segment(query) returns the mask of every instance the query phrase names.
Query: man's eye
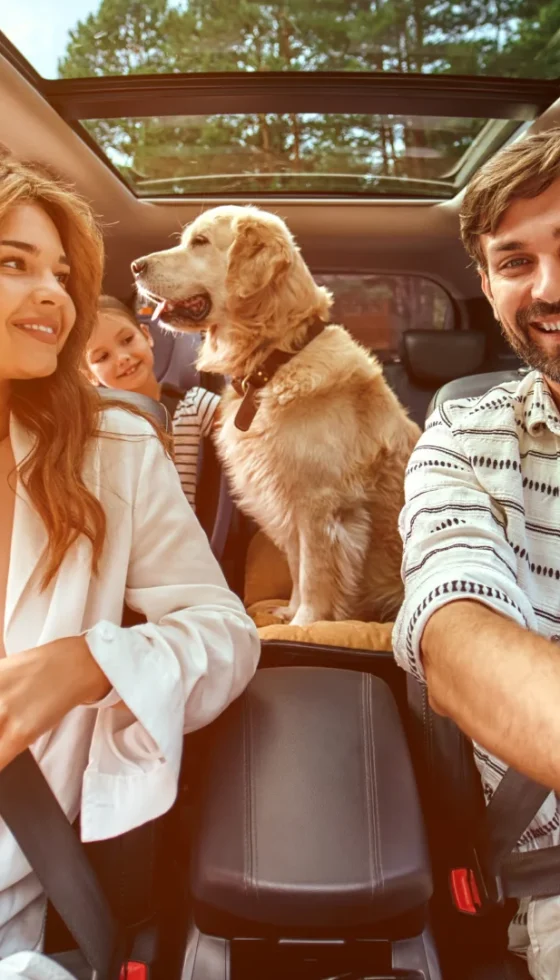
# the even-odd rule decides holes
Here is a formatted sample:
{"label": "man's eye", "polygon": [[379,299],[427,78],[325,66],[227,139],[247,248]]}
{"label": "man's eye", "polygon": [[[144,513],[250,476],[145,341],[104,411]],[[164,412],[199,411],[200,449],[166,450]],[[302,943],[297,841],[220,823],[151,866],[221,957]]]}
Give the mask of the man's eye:
{"label": "man's eye", "polygon": [[502,268],[517,268],[523,265],[528,263],[527,259],[522,257],[518,257],[510,260],[504,264]]}
{"label": "man's eye", "polygon": [[194,247],[209,244],[209,240],[206,236],[202,235],[198,235],[191,239],[191,245]]}

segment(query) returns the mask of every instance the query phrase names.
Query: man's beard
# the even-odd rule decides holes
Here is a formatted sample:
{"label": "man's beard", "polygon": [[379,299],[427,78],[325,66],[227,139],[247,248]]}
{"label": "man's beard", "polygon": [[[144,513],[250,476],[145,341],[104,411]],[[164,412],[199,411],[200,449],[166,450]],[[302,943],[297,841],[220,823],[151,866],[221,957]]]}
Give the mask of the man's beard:
{"label": "man's beard", "polygon": [[532,368],[541,372],[553,382],[560,383],[560,350],[557,356],[548,355],[528,334],[530,324],[540,320],[545,317],[557,316],[560,321],[560,302],[549,304],[540,302],[516,311],[516,326],[519,334],[506,330],[500,320],[500,328],[505,339],[519,357]]}

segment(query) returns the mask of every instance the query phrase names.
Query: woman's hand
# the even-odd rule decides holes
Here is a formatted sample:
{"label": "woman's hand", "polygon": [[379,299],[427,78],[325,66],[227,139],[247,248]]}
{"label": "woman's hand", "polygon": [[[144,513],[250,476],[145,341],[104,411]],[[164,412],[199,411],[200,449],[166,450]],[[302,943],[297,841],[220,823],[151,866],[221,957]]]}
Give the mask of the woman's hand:
{"label": "woman's hand", "polygon": [[0,769],[4,768],[13,758],[29,746],[41,735],[54,728],[69,711],[80,704],[99,700],[109,693],[111,685],[95,661],[83,636],[60,639],[30,650],[0,659]]}

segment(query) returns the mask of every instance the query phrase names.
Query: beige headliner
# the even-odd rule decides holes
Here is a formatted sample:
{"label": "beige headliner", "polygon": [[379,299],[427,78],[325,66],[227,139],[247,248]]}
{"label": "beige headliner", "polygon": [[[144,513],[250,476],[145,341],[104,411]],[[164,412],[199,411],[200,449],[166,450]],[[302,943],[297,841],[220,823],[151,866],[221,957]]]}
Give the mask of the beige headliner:
{"label": "beige headliner", "polygon": [[[270,200],[258,204],[278,213],[285,218],[301,245],[308,263],[317,271],[409,271],[426,274],[444,284],[458,300],[479,295],[477,277],[469,266],[458,237],[457,200],[440,204],[416,202]],[[72,179],[81,193],[92,202],[105,227],[108,257],[105,289],[123,296],[132,288],[129,262],[141,254],[166,246],[181,227],[205,208],[228,200],[207,202],[203,200],[156,202],[138,200],[5,59],[0,56],[0,140],[17,156],[41,159]],[[534,124],[535,129],[549,126],[560,119],[560,101]]]}

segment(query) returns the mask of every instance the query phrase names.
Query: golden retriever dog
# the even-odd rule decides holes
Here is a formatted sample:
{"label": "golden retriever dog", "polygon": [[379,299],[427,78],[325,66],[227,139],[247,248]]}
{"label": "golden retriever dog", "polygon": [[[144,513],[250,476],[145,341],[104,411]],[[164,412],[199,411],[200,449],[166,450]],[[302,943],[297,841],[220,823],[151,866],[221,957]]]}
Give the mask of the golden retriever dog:
{"label": "golden retriever dog", "polygon": [[160,304],[155,314],[176,331],[205,331],[197,367],[237,379],[224,395],[217,445],[240,507],[254,518],[287,556],[293,584],[290,605],[279,610],[280,617],[300,626],[320,620],[360,619],[386,621],[394,616],[402,599],[401,544],[397,524],[403,500],[404,471],[419,431],[384,380],[380,363],[349,335],[343,326],[328,323],[332,296],[315,282],[285,224],[279,217],[252,207],[222,206],[205,212],[184,230],[179,246],[140,258],[131,265],[140,291]]}

